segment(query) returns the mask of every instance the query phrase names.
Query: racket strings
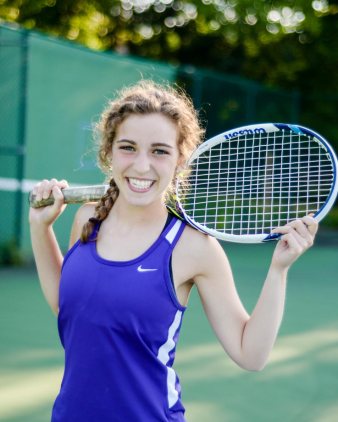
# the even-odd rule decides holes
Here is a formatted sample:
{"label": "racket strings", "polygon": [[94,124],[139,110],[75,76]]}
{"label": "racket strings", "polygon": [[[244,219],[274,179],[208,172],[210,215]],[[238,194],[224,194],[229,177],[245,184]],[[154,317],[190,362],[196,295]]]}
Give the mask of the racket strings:
{"label": "racket strings", "polygon": [[300,133],[283,131],[264,134],[249,134],[220,143],[198,156],[191,165],[190,184],[193,188],[186,195],[185,211],[192,220],[213,230],[240,235],[268,233],[277,226],[285,224],[291,220],[317,211],[324,205],[332,187],[333,173],[333,166],[328,153],[316,139]]}
{"label": "racket strings", "polygon": [[[310,161],[306,163],[302,162],[293,162],[293,166],[292,168],[296,169],[295,165],[299,166],[298,170],[304,170],[305,174],[310,174],[317,171],[311,168],[309,173],[309,165],[314,166],[321,165],[321,173],[327,169],[328,174],[333,174],[329,172],[332,167],[330,164],[324,164],[320,161],[316,160],[317,161]],[[256,166],[252,166],[250,169],[246,168],[239,168],[238,170],[239,174],[241,172],[257,171],[258,173],[262,166],[257,164]],[[279,166],[282,171],[284,166],[274,163],[274,165],[269,165],[269,164],[265,166],[266,170],[278,169]],[[204,173],[207,177],[209,176],[208,169],[202,168],[198,171],[201,177]],[[285,163],[285,168],[289,170],[290,163],[287,163],[287,166]],[[228,174],[224,169],[224,172],[220,172],[216,174]],[[240,163],[240,160],[237,160],[237,163]],[[218,164],[215,161],[214,164]],[[209,178],[206,180],[210,180]]]}
{"label": "racket strings", "polygon": [[[331,186],[331,183],[334,178],[332,174],[327,173],[326,178],[324,173],[322,171],[321,173],[317,172],[309,173],[300,171],[292,173],[288,178],[278,177],[271,178],[271,183],[277,184],[287,180],[293,182],[297,181],[302,182],[306,185],[308,185],[308,180],[310,176],[316,181],[319,175],[321,176],[321,180]],[[233,178],[233,179],[229,178],[229,183],[233,182],[237,182],[241,180],[244,182],[248,182],[249,180],[258,182],[261,181],[265,181],[266,179],[265,175],[257,176],[253,177],[249,175],[249,176]],[[209,188],[214,185],[219,186],[219,178],[211,178],[210,180],[206,179],[204,180],[200,177],[200,184],[201,184],[200,188],[204,186],[209,186]],[[235,186],[239,183],[234,183]],[[317,183],[314,185],[317,186]],[[222,174],[219,175],[222,176]]]}

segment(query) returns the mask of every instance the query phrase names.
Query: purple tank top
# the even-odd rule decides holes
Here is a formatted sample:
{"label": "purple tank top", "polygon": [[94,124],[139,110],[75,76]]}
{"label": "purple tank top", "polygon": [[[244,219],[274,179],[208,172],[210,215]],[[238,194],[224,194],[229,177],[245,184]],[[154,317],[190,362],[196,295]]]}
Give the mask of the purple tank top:
{"label": "purple tank top", "polygon": [[111,261],[101,258],[96,252],[96,242],[92,240],[84,244],[79,241],[69,250],[64,259],[60,285],[58,327],[61,342],[65,350],[65,368],[60,392],[55,401],[52,414],[52,422],[136,422],[185,421],[179,380],[173,368],[176,346],[185,308],[177,300],[170,277],[169,262],[174,247],[186,225],[175,217],[151,247],[138,258],[128,261]]}

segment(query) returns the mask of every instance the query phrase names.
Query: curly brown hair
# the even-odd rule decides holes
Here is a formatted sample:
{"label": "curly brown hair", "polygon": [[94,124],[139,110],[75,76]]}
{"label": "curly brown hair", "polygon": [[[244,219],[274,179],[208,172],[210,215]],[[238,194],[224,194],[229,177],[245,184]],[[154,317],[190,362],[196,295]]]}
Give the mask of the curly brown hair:
{"label": "curly brown hair", "polygon": [[[130,87],[124,88],[118,93],[117,98],[109,102],[95,128],[99,141],[98,164],[109,180],[109,188],[105,194],[98,203],[95,209],[95,216],[84,225],[81,236],[82,242],[87,242],[96,224],[106,218],[114,204],[119,194],[118,188],[115,182],[111,177],[111,155],[112,147],[119,125],[129,116],[133,114],[141,114],[159,113],[167,117],[177,125],[178,131],[178,148],[181,161],[186,161],[201,141],[204,134],[204,130],[201,125],[196,111],[191,100],[182,89],[156,83],[152,81],[143,80]],[[170,192],[168,197],[170,201]]]}

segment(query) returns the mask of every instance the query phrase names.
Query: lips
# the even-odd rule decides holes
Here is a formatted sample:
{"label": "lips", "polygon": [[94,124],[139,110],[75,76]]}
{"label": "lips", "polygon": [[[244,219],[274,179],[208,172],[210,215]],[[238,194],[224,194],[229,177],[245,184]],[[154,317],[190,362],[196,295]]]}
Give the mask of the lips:
{"label": "lips", "polygon": [[147,192],[155,182],[156,181],[144,179],[128,178],[127,179],[128,183],[131,189],[132,190],[136,192]]}

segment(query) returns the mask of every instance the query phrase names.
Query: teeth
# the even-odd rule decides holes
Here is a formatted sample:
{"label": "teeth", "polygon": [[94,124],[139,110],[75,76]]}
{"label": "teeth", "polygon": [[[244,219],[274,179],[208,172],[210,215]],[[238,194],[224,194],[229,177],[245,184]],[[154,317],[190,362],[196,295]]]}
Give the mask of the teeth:
{"label": "teeth", "polygon": [[129,181],[132,186],[138,189],[148,189],[152,185],[152,181],[148,180],[144,180],[129,178]]}

